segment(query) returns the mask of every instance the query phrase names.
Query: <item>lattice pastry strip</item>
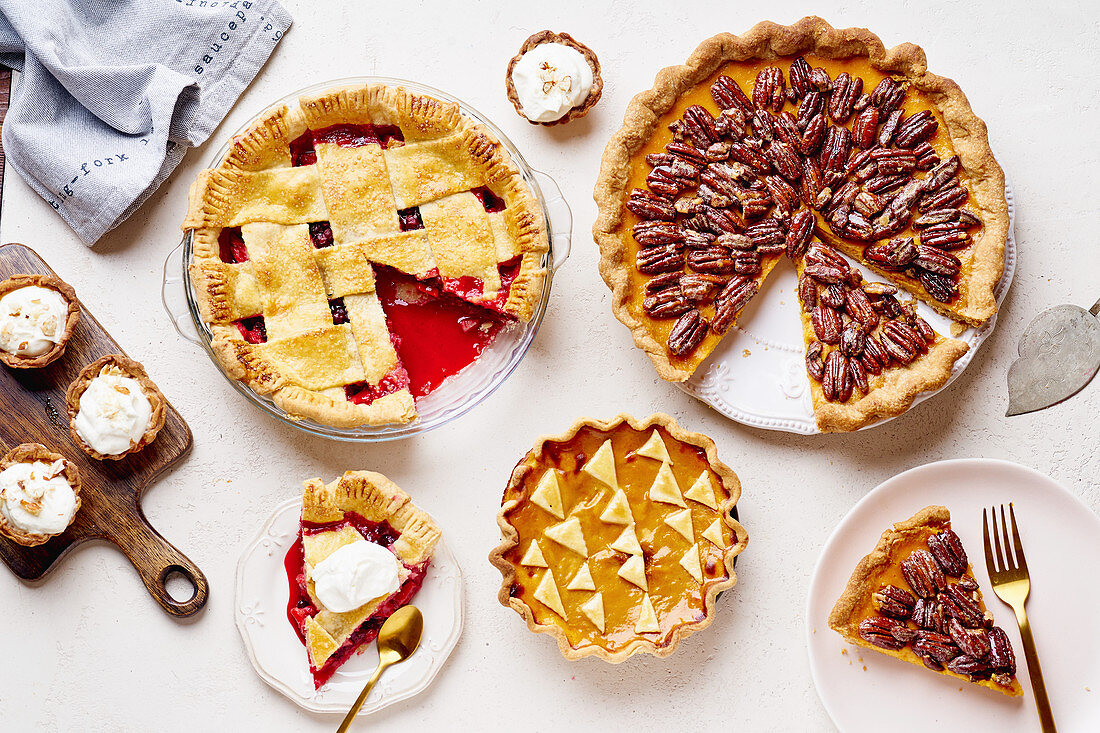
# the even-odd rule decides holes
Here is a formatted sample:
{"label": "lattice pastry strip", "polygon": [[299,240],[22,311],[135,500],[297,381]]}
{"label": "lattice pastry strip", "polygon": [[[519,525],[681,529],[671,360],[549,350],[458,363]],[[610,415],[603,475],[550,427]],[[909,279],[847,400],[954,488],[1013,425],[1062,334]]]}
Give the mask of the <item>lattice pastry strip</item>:
{"label": "lattice pastry strip", "polygon": [[254,223],[242,226],[241,230],[260,296],[267,337],[270,341],[289,337],[308,330],[333,325],[324,283],[315,258],[308,228],[305,224],[290,226],[266,223]]}
{"label": "lattice pastry strip", "polygon": [[348,147],[327,142],[316,142],[315,148],[323,193],[334,240],[338,244],[355,241],[374,234],[400,231],[393,191],[388,184],[387,166],[381,146],[377,144]]}
{"label": "lattice pastry strip", "polygon": [[421,206],[420,211],[441,276],[448,278],[477,277],[482,281],[484,297],[491,300],[500,288],[500,279],[493,231],[483,205],[472,193],[459,193]]}
{"label": "lattice pastry strip", "polygon": [[450,195],[480,187],[485,181],[485,176],[468,165],[469,155],[462,133],[440,139],[421,143],[414,143],[385,150],[384,155],[397,208],[403,209],[438,200]]}

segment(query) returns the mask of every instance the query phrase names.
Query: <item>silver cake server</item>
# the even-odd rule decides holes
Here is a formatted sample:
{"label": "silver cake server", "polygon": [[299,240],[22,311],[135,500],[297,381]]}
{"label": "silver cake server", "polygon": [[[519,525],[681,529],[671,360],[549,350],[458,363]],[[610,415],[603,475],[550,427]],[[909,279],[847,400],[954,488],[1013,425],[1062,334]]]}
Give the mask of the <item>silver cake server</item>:
{"label": "silver cake server", "polygon": [[1012,416],[1044,409],[1065,400],[1085,387],[1100,369],[1100,300],[1088,310],[1069,304],[1053,307],[1037,315],[1028,326],[1019,342],[1018,351],[1020,356],[1011,366],[1008,373],[1009,404],[1006,416]]}

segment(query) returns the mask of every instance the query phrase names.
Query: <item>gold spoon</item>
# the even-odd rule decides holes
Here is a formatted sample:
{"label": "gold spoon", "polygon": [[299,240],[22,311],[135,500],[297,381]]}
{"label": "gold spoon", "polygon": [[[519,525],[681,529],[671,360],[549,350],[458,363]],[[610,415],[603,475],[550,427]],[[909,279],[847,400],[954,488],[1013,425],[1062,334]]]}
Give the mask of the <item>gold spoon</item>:
{"label": "gold spoon", "polygon": [[414,653],[420,642],[423,625],[422,613],[414,606],[408,605],[399,609],[386,620],[380,629],[376,642],[379,653],[379,663],[374,673],[358,697],[338,729],[338,733],[346,733],[365,700],[385,669],[390,666],[405,660]]}

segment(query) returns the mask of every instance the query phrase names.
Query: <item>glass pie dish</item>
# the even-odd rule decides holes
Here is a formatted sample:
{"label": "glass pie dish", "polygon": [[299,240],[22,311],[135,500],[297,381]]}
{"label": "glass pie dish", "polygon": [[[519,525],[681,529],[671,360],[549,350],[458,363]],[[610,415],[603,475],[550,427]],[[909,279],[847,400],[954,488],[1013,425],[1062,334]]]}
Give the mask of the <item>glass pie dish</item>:
{"label": "glass pie dish", "polygon": [[229,377],[215,356],[212,346],[213,333],[202,318],[188,269],[192,256],[192,233],[186,232],[182,241],[169,255],[164,265],[163,303],[179,335],[201,347],[238,392],[266,413],[305,432],[340,440],[370,442],[404,438],[431,430],[467,412],[495,391],[516,368],[536,336],[548,303],[553,275],[569,255],[572,215],[557,183],[549,176],[531,168],[516,147],[499,128],[468,104],[444,92],[416,82],[386,77],[354,77],[326,81],[298,90],[267,106],[238,129],[215,154],[209,166],[216,167],[228,152],[232,141],[273,107],[290,102],[302,95],[313,94],[335,87],[370,84],[386,84],[456,104],[462,114],[485,126],[511,157],[523,180],[534,193],[546,223],[549,247],[542,260],[546,275],[540,299],[529,322],[514,322],[500,332],[475,361],[425,396],[417,399],[418,418],[411,423],[338,427],[290,415],[268,397],[257,393],[245,384]]}

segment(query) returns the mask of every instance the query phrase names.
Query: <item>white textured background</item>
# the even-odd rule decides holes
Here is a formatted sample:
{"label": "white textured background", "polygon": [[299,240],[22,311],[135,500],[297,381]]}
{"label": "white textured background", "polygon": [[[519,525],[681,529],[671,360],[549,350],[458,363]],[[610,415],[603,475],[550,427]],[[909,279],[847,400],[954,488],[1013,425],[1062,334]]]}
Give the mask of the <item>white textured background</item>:
{"label": "white textured background", "polygon": [[[212,587],[209,605],[192,623],[174,622],[153,602],[122,555],[109,546],[87,546],[68,557],[43,587],[28,587],[0,568],[3,661],[0,665],[0,728],[17,731],[242,730],[331,730],[339,720],[302,712],[254,675],[233,623],[234,572],[239,552],[276,504],[299,491],[301,480],[363,467],[385,472],[439,520],[467,575],[467,632],[432,689],[360,723],[358,729],[413,730],[474,726],[488,730],[595,728],[679,729],[692,720],[701,728],[748,730],[829,730],[808,672],[802,616],[809,575],[823,541],[850,506],[876,484],[904,469],[942,458],[981,456],[1015,460],[1048,473],[1100,510],[1100,441],[1095,425],[1100,406],[1100,379],[1067,404],[1007,420],[1005,375],[1024,327],[1039,310],[1065,302],[1089,306],[1100,294],[1094,177],[1100,145],[1100,87],[1096,75],[1100,30],[1093,4],[994,0],[934,3],[830,2],[618,2],[492,3],[283,0],[296,22],[210,144],[189,154],[177,172],[133,218],[89,251],[12,171],[6,181],[2,239],[32,245],[75,287],[86,305],[132,356],[140,359],[195,432],[194,453],[150,491],[144,505],[151,522],[206,572]],[[813,12],[837,26],[869,26],[889,45],[911,40],[926,48],[931,70],[958,80],[989,127],[992,141],[1015,186],[1020,265],[995,331],[962,377],[942,394],[882,428],[854,435],[805,438],[735,425],[661,380],[610,312],[609,294],[596,273],[597,251],[588,233],[596,212],[591,196],[602,149],[633,94],[649,87],[657,69],[684,61],[700,40],[718,31],[741,32],[764,18],[788,23]],[[575,214],[573,255],[555,279],[550,311],[534,346],[514,376],[484,404],[452,425],[402,443],[354,447],[305,436],[253,410],[233,391],[202,352],[176,336],[159,304],[162,261],[179,240],[189,182],[230,132],[272,100],[314,82],[358,73],[414,78],[449,91],[495,119],[535,166],[558,179]],[[687,428],[708,432],[745,486],[739,509],[752,541],[738,564],[740,583],[721,603],[716,621],[667,660],[637,658],[622,666],[563,660],[549,637],[529,635],[517,616],[495,600],[500,577],[485,559],[499,537],[494,517],[509,470],[540,433],[560,431],[580,415],[646,414],[669,411]],[[516,115],[504,93],[504,66],[528,34],[546,28],[570,32],[600,55],[606,84],[603,99],[589,116],[562,129],[530,126]]]}

